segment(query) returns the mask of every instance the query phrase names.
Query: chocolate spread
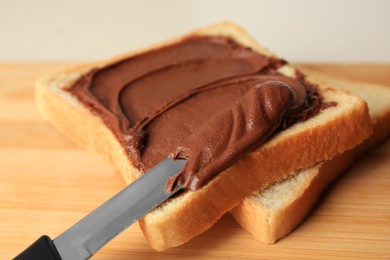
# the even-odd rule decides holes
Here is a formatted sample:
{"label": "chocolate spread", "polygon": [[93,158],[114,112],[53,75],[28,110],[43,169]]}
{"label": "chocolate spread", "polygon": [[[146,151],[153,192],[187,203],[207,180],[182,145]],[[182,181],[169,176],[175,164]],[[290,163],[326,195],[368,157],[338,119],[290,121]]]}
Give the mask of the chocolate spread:
{"label": "chocolate spread", "polygon": [[82,102],[102,118],[104,122],[114,133],[134,163],[135,167],[142,171],[146,171],[168,156],[188,160],[186,166],[180,174],[169,181],[169,190],[179,185],[192,190],[199,188],[247,153],[262,144],[275,132],[300,120],[304,120],[319,111],[320,99],[313,86],[308,85],[303,79],[293,79],[280,74],[276,71],[286,61],[267,57],[241,45],[226,37],[192,37],[175,44],[150,51],[92,71],[77,81],[69,90]]}

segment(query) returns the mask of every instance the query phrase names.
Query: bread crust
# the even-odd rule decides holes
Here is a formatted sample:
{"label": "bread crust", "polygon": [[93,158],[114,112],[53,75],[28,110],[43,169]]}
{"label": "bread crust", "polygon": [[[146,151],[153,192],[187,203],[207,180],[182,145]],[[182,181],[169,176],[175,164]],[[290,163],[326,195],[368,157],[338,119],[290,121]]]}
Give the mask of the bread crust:
{"label": "bread crust", "polygon": [[[327,109],[305,122],[296,124],[288,129],[277,134],[264,145],[247,155],[232,166],[221,173],[204,187],[196,191],[191,191],[169,201],[152,211],[139,221],[140,226],[151,246],[159,251],[182,244],[206,230],[212,225],[225,213],[241,202],[248,195],[257,189],[284,178],[294,169],[302,168],[332,157],[355,146],[371,134],[371,127],[366,103],[358,98],[327,86],[321,86],[320,90],[326,101],[337,101],[339,105]],[[192,33],[137,52],[131,52],[108,61],[86,65],[38,80],[36,87],[36,96],[38,107],[42,114],[60,130],[81,146],[99,154],[114,164],[124,177],[127,183],[131,183],[141,174],[134,169],[131,161],[112,132],[105,125],[100,118],[89,110],[68,92],[63,90],[92,68],[104,66],[125,58],[130,57],[148,50],[171,44],[191,35],[222,35],[230,37],[242,44],[268,56],[274,55],[269,51],[260,46],[239,27],[231,23],[222,23],[198,30]],[[295,76],[295,71],[291,67],[285,66],[279,71],[289,76]],[[284,160],[274,160],[282,155]]]}
{"label": "bread crust", "polygon": [[[233,216],[240,225],[254,236],[259,241],[264,243],[271,244],[284,237],[297,227],[311,210],[320,195],[328,186],[333,181],[343,172],[347,169],[352,162],[364,151],[372,148],[379,142],[388,138],[390,134],[390,101],[390,91],[387,87],[347,80],[342,80],[330,77],[317,72],[306,70],[305,74],[319,78],[318,81],[327,82],[331,82],[335,86],[345,89],[350,90],[361,97],[374,98],[375,100],[368,100],[369,107],[374,129],[374,134],[363,143],[353,149],[305,170],[291,173],[292,176],[302,175],[294,188],[297,192],[293,193],[289,198],[284,198],[285,202],[281,206],[270,207],[263,203],[258,193],[262,193],[262,191],[258,191],[253,195],[247,197],[241,204],[230,211]],[[377,96],[380,100],[376,100]],[[273,199],[277,199],[276,195]]]}

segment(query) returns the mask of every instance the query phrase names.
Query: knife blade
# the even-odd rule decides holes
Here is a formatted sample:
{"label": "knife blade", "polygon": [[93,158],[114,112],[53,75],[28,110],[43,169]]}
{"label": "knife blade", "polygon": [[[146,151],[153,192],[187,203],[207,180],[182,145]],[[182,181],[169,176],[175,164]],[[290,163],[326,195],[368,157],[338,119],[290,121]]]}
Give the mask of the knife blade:
{"label": "knife blade", "polygon": [[47,236],[43,236],[15,258],[16,260],[35,259],[57,259],[68,260],[88,259],[109,241],[143,216],[179,191],[182,187],[178,187],[171,192],[165,192],[165,186],[168,178],[176,175],[182,170],[187,160],[174,160],[170,158],[166,158],[146,173],[82,219],[53,240]]}

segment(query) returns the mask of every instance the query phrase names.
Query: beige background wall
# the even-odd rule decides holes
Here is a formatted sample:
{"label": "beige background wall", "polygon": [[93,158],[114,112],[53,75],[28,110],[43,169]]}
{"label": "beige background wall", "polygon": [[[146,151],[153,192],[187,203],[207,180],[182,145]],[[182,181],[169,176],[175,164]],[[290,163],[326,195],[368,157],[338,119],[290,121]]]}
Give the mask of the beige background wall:
{"label": "beige background wall", "polygon": [[128,50],[141,47],[210,23],[225,20],[232,20],[247,28],[251,34],[263,44],[289,60],[298,61],[334,61],[367,62],[390,61],[390,0],[333,0],[321,1],[299,0],[295,1],[215,0],[182,1],[178,0],[102,1],[70,0],[66,1],[50,0],[12,1],[0,0],[0,61],[37,60],[90,60],[106,58]]}

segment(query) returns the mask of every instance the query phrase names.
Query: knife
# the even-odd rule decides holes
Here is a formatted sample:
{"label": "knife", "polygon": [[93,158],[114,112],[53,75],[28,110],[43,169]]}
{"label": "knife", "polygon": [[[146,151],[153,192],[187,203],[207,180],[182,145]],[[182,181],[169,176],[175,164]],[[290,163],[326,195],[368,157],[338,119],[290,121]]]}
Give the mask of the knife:
{"label": "knife", "polygon": [[142,176],[114,196],[53,240],[49,237],[45,235],[40,238],[15,258],[17,260],[45,259],[52,260],[69,260],[88,259],[113,238],[132,224],[179,191],[182,187],[177,187],[171,192],[165,192],[165,186],[168,178],[174,176],[180,172],[186,163],[186,160],[174,160],[170,158],[166,158]]}

